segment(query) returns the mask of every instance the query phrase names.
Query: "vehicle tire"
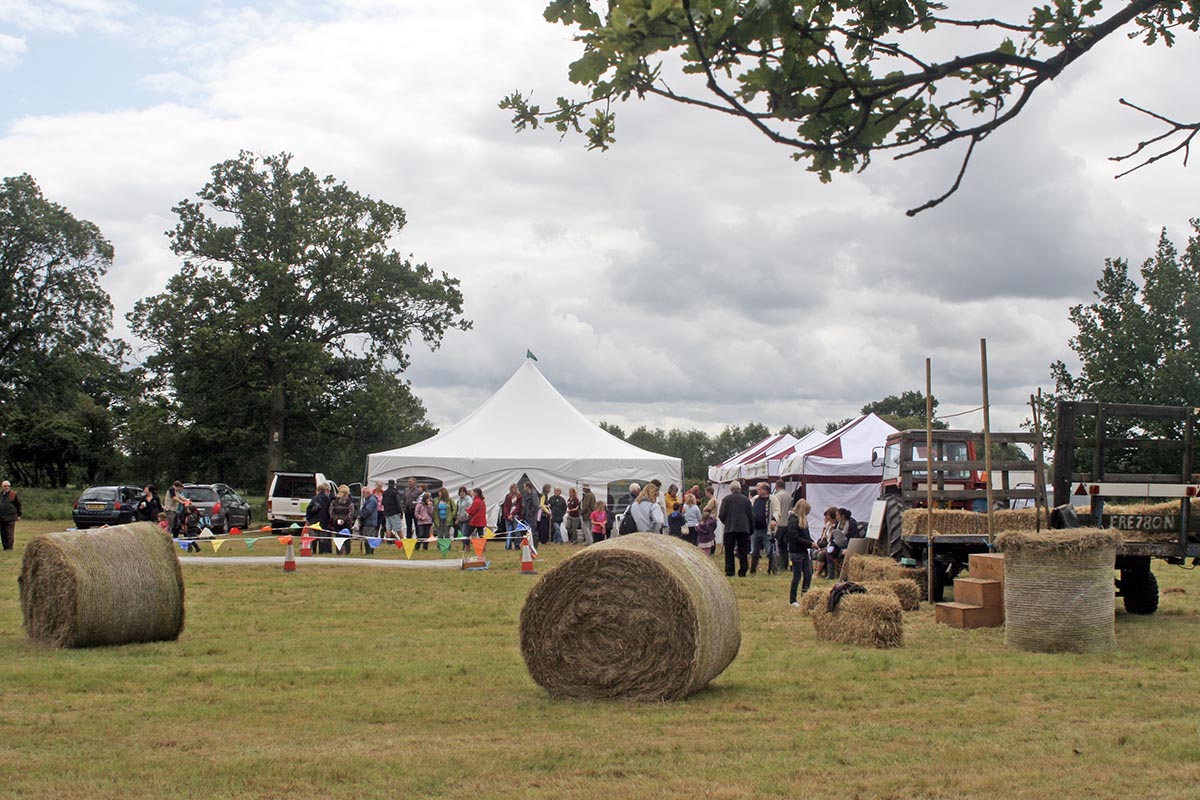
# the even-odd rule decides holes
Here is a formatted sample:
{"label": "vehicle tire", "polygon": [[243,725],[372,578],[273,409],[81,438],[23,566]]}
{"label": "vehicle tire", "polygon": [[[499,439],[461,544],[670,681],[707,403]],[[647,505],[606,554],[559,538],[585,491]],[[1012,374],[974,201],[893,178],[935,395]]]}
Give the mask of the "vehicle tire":
{"label": "vehicle tire", "polygon": [[886,553],[890,558],[897,559],[901,557],[904,546],[901,538],[902,524],[903,504],[899,497],[893,495],[889,495],[885,498],[884,527],[886,547]]}
{"label": "vehicle tire", "polygon": [[1119,586],[1125,609],[1129,614],[1148,615],[1156,612],[1159,602],[1159,590],[1156,576],[1149,568],[1133,570],[1122,570]]}

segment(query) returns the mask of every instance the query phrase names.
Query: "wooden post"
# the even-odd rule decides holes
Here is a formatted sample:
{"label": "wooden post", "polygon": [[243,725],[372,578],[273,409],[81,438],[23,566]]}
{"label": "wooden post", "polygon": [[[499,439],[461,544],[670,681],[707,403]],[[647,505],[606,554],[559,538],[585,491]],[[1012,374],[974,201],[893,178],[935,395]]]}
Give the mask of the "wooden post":
{"label": "wooden post", "polygon": [[1035,464],[1034,486],[1035,490],[1035,529],[1040,533],[1040,515],[1043,508],[1046,510],[1048,519],[1050,510],[1046,498],[1042,431],[1040,419],[1041,401],[1041,389],[1039,386],[1037,398],[1030,394],[1030,402],[1033,413],[1033,422],[1035,438],[1033,455]]}
{"label": "wooden post", "polygon": [[990,423],[989,387],[987,358],[986,339],[980,338],[983,415],[984,454],[986,478],[987,524],[988,547],[989,551],[994,550],[993,486],[992,471],[992,455]]}
{"label": "wooden post", "polygon": [[927,568],[927,587],[929,603],[934,603],[935,590],[934,556],[933,503],[933,444],[932,425],[933,403],[931,387],[931,359],[926,358],[925,364],[926,378],[926,420],[927,468],[926,472],[927,482],[927,550],[926,554]]}

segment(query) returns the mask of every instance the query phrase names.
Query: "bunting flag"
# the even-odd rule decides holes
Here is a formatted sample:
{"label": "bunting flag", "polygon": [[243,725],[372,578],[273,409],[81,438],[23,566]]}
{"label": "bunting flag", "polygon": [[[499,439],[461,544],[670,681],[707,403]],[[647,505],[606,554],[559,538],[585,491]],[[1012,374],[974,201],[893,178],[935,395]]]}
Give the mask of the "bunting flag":
{"label": "bunting flag", "polygon": [[201,530],[200,534],[200,538],[213,538],[214,532],[207,526]]}
{"label": "bunting flag", "polygon": [[295,530],[300,528],[300,525],[293,521],[289,527],[290,530]]}
{"label": "bunting flag", "polygon": [[346,537],[351,537],[351,531],[347,528],[343,528],[338,532],[341,536]]}
{"label": "bunting flag", "polygon": [[320,531],[324,531],[319,522],[315,522],[309,527],[313,530]]}
{"label": "bunting flag", "polygon": [[489,527],[484,528],[484,533],[483,537],[485,540],[489,540],[495,537],[495,531]]}
{"label": "bunting flag", "polygon": [[268,533],[272,531],[272,526],[268,524],[268,525],[261,526],[258,530],[260,532],[268,532]]}
{"label": "bunting flag", "polygon": [[450,549],[452,542],[451,538],[438,538],[438,548],[441,553],[443,558],[445,558]]}
{"label": "bunting flag", "polygon": [[484,554],[487,541],[485,538],[475,538],[471,540],[472,547],[476,555],[482,557]]}
{"label": "bunting flag", "polygon": [[251,549],[256,541],[259,539],[255,537],[249,537],[242,540],[245,542],[247,549]]}
{"label": "bunting flag", "polygon": [[293,538],[291,535],[289,535],[276,537],[280,544],[286,546],[292,544]]}
{"label": "bunting flag", "polygon": [[348,537],[332,536],[332,541],[336,550],[340,553],[342,550],[343,546],[349,539]]}
{"label": "bunting flag", "polygon": [[229,536],[237,536],[242,534],[242,530],[237,527],[231,527],[229,530]]}
{"label": "bunting flag", "polygon": [[416,539],[410,538],[406,538],[399,541],[405,553],[406,557],[410,559],[416,544]]}
{"label": "bunting flag", "polygon": [[213,539],[211,543],[214,553],[219,552],[220,547],[225,543],[224,540]]}
{"label": "bunting flag", "polygon": [[382,539],[378,537],[372,537],[367,539],[367,544],[373,549],[380,547]]}
{"label": "bunting flag", "polygon": [[393,542],[397,548],[403,550],[404,548],[403,543],[403,539],[398,538],[393,540]]}
{"label": "bunting flag", "polygon": [[315,540],[315,537],[309,536],[302,536],[300,541],[302,550],[311,549],[312,544]]}
{"label": "bunting flag", "polygon": [[187,552],[190,544],[187,540],[175,539],[175,543],[185,552]]}

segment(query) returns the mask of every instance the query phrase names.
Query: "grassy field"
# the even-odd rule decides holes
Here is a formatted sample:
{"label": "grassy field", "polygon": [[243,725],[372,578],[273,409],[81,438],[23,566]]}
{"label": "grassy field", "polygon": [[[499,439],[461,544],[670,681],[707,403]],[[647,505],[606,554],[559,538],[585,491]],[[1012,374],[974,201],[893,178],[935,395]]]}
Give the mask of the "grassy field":
{"label": "grassy field", "polygon": [[[492,547],[490,572],[333,568],[302,560],[292,576],[273,566],[185,566],[187,625],[178,642],[73,651],[42,650],[23,639],[17,587],[21,548],[31,534],[62,526],[22,522],[16,551],[0,559],[0,796],[27,798],[201,798],[608,797],[1071,798],[1196,798],[1200,781],[1200,580],[1179,568],[1156,566],[1164,592],[1160,614],[1140,619],[1117,611],[1117,651],[1101,655],[1032,655],[1004,648],[1002,630],[959,631],[934,625],[930,608],[906,614],[905,647],[894,651],[863,650],[816,641],[810,623],[786,603],[787,578],[763,575],[734,581],[742,613],[743,641],[738,659],[706,690],[681,703],[642,705],[552,702],[527,676],[516,641],[519,612],[533,579],[517,574],[517,556]],[[574,549],[544,547],[543,572]],[[279,552],[279,544],[264,539],[252,554]],[[220,551],[231,560],[247,551],[236,543]]]}

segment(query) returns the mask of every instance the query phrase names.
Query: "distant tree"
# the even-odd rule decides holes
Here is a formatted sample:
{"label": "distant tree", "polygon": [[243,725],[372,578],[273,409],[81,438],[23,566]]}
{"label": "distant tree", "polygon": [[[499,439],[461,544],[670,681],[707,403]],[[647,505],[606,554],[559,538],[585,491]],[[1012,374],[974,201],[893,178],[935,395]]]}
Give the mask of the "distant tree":
{"label": "distant tree", "polygon": [[[517,91],[502,100],[518,130],[552,124],[560,134],[585,132],[588,149],[607,149],[614,141],[616,104],[649,96],[737,118],[783,146],[827,183],[835,172],[863,171],[878,152],[908,158],[961,142],[963,153],[959,176],[947,192],[908,212],[912,214],[940,203],[957,189],[976,145],[1018,116],[1036,91],[1053,80],[1105,39],[1121,35],[1170,46],[1179,32],[1195,33],[1200,22],[1198,0],[1137,0],[1105,5],[1099,0],[1064,0],[1002,10],[994,19],[971,7],[964,18],[948,10],[950,4],[920,0],[870,1],[654,0],[552,0],[543,12],[547,21],[572,28],[583,52],[569,67],[568,77],[588,94],[581,101],[562,97],[547,111]],[[1134,159],[1135,169],[1179,151],[1186,155],[1200,123],[1180,123],[1122,100],[1122,104],[1156,118],[1167,130],[1119,159]],[[977,52],[959,52],[963,29],[970,29]]]}
{"label": "distant tree", "polygon": [[[890,395],[882,399],[864,405],[861,410],[862,414],[874,413],[897,429],[901,430],[926,428],[926,394],[916,390],[907,390],[898,395]],[[950,427],[947,422],[936,419],[938,402],[935,396],[932,403],[935,418],[932,428],[937,429],[946,429]]]}
{"label": "distant tree", "polygon": [[[161,376],[192,439],[224,448],[231,460],[256,449],[266,472],[281,469],[303,451],[307,468],[318,467],[323,456],[308,449],[315,431],[327,432],[331,403],[352,396],[373,373],[404,370],[414,334],[435,349],[447,329],[471,327],[461,316],[462,297],[457,280],[400,256],[390,245],[406,223],[403,209],[356,193],[331,176],[320,178],[307,168],[293,170],[290,153],[261,157],[244,152],[212,167],[212,177],[193,201],[183,200],[173,209],[180,221],[168,234],[173,252],[184,258],[181,270],[169,280],[165,292],[139,301],[129,318],[132,329],[156,348],[145,363]],[[289,430],[311,437],[292,440]]]}
{"label": "distant tree", "polygon": [[602,420],[599,424],[600,428],[610,434],[620,439],[625,440],[626,436],[624,430],[616,424],[612,424]]}
{"label": "distant tree", "polygon": [[723,461],[744,450],[753,444],[769,436],[770,432],[766,426],[757,422],[750,422],[745,427],[733,426],[728,426],[716,436],[713,442],[713,453],[716,463]]}
{"label": "distant tree", "polygon": [[777,431],[779,435],[789,434],[798,439],[802,438],[815,430],[813,426],[805,426],[797,427],[793,425],[787,425]]}

